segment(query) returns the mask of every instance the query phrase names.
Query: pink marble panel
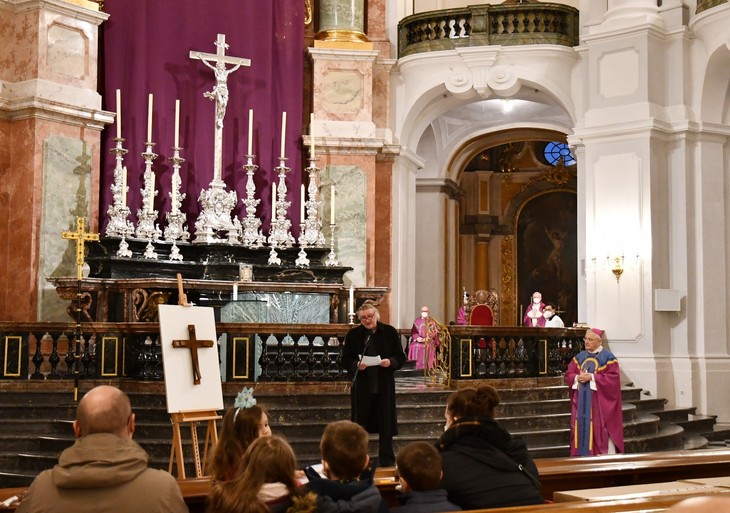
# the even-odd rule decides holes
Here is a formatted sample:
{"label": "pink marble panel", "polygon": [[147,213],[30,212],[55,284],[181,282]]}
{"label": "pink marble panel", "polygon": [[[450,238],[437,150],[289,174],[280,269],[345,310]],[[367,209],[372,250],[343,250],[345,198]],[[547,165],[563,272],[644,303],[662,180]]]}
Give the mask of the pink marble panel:
{"label": "pink marble panel", "polygon": [[386,10],[386,0],[368,0],[367,5],[367,36],[372,41],[387,41]]}
{"label": "pink marble panel", "polygon": [[0,78],[7,81],[13,82],[29,80],[35,78],[38,66],[38,11],[25,11],[16,13],[11,9],[0,11]]}

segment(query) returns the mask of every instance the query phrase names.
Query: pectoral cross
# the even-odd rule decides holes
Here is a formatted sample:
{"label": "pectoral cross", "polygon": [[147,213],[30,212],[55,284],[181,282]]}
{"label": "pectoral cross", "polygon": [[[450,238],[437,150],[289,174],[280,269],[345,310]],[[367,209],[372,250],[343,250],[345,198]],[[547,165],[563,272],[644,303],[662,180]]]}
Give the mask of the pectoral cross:
{"label": "pectoral cross", "polygon": [[209,340],[197,340],[195,325],[188,325],[189,336],[189,340],[172,340],[172,348],[189,348],[191,352],[193,376],[194,380],[194,385],[199,385],[201,381],[201,375],[198,354],[198,348],[209,347],[213,347],[215,341]]}
{"label": "pectoral cross", "polygon": [[[190,51],[189,55],[190,59],[198,59],[215,72],[216,84],[212,91],[204,93],[204,96],[214,101],[216,106],[214,152],[214,181],[221,181],[222,163],[222,137],[223,121],[226,111],[229,94],[227,84],[228,75],[236,70],[241,66],[250,66],[251,62],[249,59],[226,56],[224,51],[230,46],[225,43],[225,34],[218,34],[215,44],[217,48],[216,54],[212,54],[195,51]],[[226,64],[233,64],[233,68],[226,68]]]}
{"label": "pectoral cross", "polygon": [[65,231],[62,232],[62,238],[76,241],[76,255],[77,277],[78,280],[82,280],[82,274],[85,255],[85,250],[84,245],[86,241],[99,241],[99,233],[87,233],[85,229],[85,219],[79,216],[76,220],[77,232]]}

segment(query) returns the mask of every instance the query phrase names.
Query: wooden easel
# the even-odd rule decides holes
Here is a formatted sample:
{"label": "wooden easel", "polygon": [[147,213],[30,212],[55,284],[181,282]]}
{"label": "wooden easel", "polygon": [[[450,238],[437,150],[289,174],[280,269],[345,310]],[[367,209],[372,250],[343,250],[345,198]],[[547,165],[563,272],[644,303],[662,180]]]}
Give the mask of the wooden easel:
{"label": "wooden easel", "polygon": [[[206,464],[209,446],[211,447],[217,443],[218,439],[216,421],[222,418],[215,410],[203,410],[199,411],[183,411],[171,414],[171,419],[173,431],[169,466],[168,470],[171,474],[176,460],[177,462],[177,479],[186,479],[180,426],[184,423],[190,423],[191,437],[193,449],[193,458],[196,477],[202,477]],[[207,421],[204,450],[202,461],[200,457],[198,431],[197,432],[198,423]],[[183,306],[192,306],[188,301],[183,289],[182,278],[178,272],[177,279],[179,296],[178,305]]]}
{"label": "wooden easel", "polygon": [[[173,434],[169,467],[168,471],[172,473],[173,465],[177,459],[177,479],[185,479],[186,477],[183,455],[182,440],[180,426],[183,423],[190,423],[192,446],[193,444],[193,458],[195,469],[196,477],[202,477],[205,468],[209,446],[215,445],[218,441],[216,421],[223,418],[213,410],[208,411],[186,412],[171,413],[171,418],[173,430]],[[199,442],[197,429],[198,423],[207,421],[207,426],[202,461],[200,457]]]}

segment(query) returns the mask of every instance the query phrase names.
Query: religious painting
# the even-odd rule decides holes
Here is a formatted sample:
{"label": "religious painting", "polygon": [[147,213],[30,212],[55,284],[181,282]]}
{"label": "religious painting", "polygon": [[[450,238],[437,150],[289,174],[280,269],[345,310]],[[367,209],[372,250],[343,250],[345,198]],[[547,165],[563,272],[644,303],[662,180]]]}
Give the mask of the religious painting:
{"label": "religious painting", "polygon": [[525,309],[530,302],[533,292],[539,291],[542,295],[542,302],[554,304],[559,315],[566,327],[570,327],[577,319],[577,197],[574,191],[555,191],[536,196],[526,202],[518,214],[516,231],[518,324],[521,324]]}

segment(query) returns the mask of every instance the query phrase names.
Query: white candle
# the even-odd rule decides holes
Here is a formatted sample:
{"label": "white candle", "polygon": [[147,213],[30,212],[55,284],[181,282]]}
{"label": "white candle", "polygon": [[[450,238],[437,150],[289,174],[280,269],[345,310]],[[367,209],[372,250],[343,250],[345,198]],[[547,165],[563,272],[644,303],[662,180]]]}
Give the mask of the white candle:
{"label": "white candle", "polygon": [[121,199],[121,203],[122,207],[126,207],[127,180],[127,169],[125,165],[122,169],[122,178]]}
{"label": "white candle", "polygon": [[233,293],[232,297],[233,301],[237,301],[238,299],[238,283],[234,282],[233,287]]}
{"label": "white candle", "polygon": [[117,138],[121,138],[121,93],[120,89],[116,89],[116,120],[117,134]]}
{"label": "white candle", "polygon": [[301,186],[300,213],[300,222],[303,223],[305,222],[305,187],[303,183]]}
{"label": "white candle", "polygon": [[352,284],[351,283],[349,290],[349,314],[353,315],[354,313],[354,288]]}
{"label": "white candle", "polygon": [[333,224],[335,223],[335,189],[334,185],[331,185],[331,200],[330,205],[331,209],[330,216],[330,223]]}
{"label": "white candle", "polygon": [[179,122],[180,104],[180,100],[176,98],[175,111],[175,124],[174,131],[175,129],[174,136],[174,146],[175,148],[179,147]]}
{"label": "white candle", "polygon": [[314,159],[315,157],[315,151],[314,128],[314,115],[312,112],[310,115],[310,159]]}
{"label": "white candle", "polygon": [[271,213],[271,220],[273,224],[274,218],[275,220],[276,202],[277,198],[276,197],[277,192],[276,189],[276,185],[272,183],[272,192]]}
{"label": "white candle", "polygon": [[280,155],[282,159],[285,158],[285,143],[286,123],[286,119],[287,113],[284,111],[282,114],[282,119],[281,140],[281,144]]}
{"label": "white candle", "polygon": [[248,138],[247,155],[253,155],[252,150],[253,127],[253,109],[249,109],[248,128]]}
{"label": "white candle", "polygon": [[151,172],[151,181],[149,193],[149,207],[150,211],[152,211],[154,207],[155,189],[155,176],[154,172]]}
{"label": "white candle", "polygon": [[152,133],[153,99],[153,95],[151,92],[148,96],[148,108],[147,131],[147,142],[152,142]]}

